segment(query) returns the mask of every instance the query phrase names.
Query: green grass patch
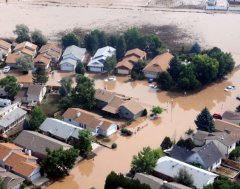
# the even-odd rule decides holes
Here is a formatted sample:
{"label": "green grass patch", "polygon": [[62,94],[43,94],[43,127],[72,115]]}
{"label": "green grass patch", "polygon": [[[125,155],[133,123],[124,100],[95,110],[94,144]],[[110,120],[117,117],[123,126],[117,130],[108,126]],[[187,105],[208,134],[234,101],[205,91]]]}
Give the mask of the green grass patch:
{"label": "green grass patch", "polygon": [[56,112],[60,111],[60,106],[59,101],[60,103],[60,95],[58,94],[47,94],[42,103],[40,106],[44,113],[48,116],[49,116],[53,117]]}

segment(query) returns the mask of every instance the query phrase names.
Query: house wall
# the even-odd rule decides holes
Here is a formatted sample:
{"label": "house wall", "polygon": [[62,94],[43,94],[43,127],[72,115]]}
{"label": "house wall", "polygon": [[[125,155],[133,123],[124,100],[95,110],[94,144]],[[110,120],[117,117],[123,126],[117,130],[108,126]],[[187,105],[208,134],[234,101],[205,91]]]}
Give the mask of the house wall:
{"label": "house wall", "polygon": [[101,109],[107,105],[109,103],[102,101],[96,99],[96,106],[95,104],[96,107]]}
{"label": "house wall", "polygon": [[41,103],[41,101],[42,101],[44,96],[46,93],[46,87],[42,87],[44,88],[42,89],[40,95],[30,95],[28,96],[26,101],[29,103],[32,102],[37,102]]}
{"label": "house wall", "polygon": [[24,177],[28,180],[33,181],[38,178],[41,177],[40,171],[40,167],[39,167],[35,169],[30,176],[26,177]]}
{"label": "house wall", "polygon": [[124,117],[124,118],[132,120],[133,118],[134,120],[135,115],[127,109],[125,107],[121,106],[120,105],[119,112],[120,117]]}
{"label": "house wall", "polygon": [[76,66],[77,65],[73,65],[69,63],[65,63],[60,65],[60,69],[63,71],[74,71]]}
{"label": "house wall", "polygon": [[88,70],[92,72],[98,72],[99,73],[103,71],[103,68],[101,67],[88,66]]}
{"label": "house wall", "polygon": [[217,147],[223,156],[224,157],[228,157],[228,156],[232,150],[234,150],[236,147],[236,143],[232,144],[231,146],[227,146],[220,142],[221,141],[215,140],[206,140],[206,144],[211,143],[209,142],[214,142],[214,143]]}
{"label": "house wall", "polygon": [[105,136],[109,136],[116,132],[117,130],[117,125],[116,124],[112,124],[107,130],[102,130],[101,128],[99,129],[98,134]]}
{"label": "house wall", "polygon": [[149,79],[154,79],[158,77],[156,76],[160,73],[151,72],[145,71],[142,72],[144,72],[144,76]]}
{"label": "house wall", "polygon": [[117,71],[118,75],[119,74],[127,75],[130,74],[130,70],[121,68],[118,68]]}

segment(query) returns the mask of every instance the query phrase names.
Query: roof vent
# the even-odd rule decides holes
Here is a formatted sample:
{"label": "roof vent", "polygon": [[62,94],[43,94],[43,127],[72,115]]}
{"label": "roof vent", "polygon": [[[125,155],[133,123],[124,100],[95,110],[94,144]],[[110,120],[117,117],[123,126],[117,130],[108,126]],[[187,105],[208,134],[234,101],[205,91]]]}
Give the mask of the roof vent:
{"label": "roof vent", "polygon": [[76,117],[80,117],[81,113],[79,112],[77,112],[76,115]]}

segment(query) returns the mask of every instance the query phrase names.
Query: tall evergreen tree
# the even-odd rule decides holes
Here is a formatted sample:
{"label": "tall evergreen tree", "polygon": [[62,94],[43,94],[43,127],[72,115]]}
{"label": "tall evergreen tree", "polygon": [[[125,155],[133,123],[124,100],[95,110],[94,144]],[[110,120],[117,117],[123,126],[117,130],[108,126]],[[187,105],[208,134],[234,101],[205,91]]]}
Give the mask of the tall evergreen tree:
{"label": "tall evergreen tree", "polygon": [[213,118],[208,109],[205,107],[197,117],[197,120],[196,118],[195,123],[198,129],[201,130],[209,132],[214,132],[215,130]]}
{"label": "tall evergreen tree", "polygon": [[117,41],[116,54],[117,60],[119,60],[124,57],[126,50],[126,44],[124,36],[120,36],[118,40]]}
{"label": "tall evergreen tree", "polygon": [[30,126],[30,129],[33,130],[38,130],[38,129],[42,123],[46,118],[46,116],[44,112],[43,112],[41,108],[36,106],[33,110],[31,114],[31,118],[29,122]]}
{"label": "tall evergreen tree", "polygon": [[179,60],[175,55],[174,57],[170,62],[170,66],[168,70],[167,70],[172,77],[173,80],[176,81],[179,79],[179,75],[181,70],[181,64]]}
{"label": "tall evergreen tree", "polygon": [[165,150],[171,148],[173,144],[170,138],[171,137],[165,137],[160,146],[161,146],[162,150]]}

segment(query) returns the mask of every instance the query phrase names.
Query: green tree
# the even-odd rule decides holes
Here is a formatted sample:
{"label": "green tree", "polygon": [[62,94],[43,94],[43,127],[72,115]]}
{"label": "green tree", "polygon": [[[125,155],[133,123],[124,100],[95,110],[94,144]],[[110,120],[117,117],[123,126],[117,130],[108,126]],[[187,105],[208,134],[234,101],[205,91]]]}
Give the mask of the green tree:
{"label": "green tree", "polygon": [[116,49],[117,49],[117,45],[119,36],[117,35],[113,35],[115,34],[111,35],[110,35],[108,39],[108,45]]}
{"label": "green tree", "polygon": [[84,75],[85,73],[85,69],[83,65],[79,60],[75,69],[75,72],[78,74]]}
{"label": "green tree", "polygon": [[72,45],[79,46],[80,44],[80,42],[77,36],[73,33],[69,33],[63,36],[61,42],[62,40],[62,46],[65,48]]}
{"label": "green tree", "polygon": [[71,97],[67,96],[63,97],[62,97],[60,101],[60,106],[62,109],[66,109],[72,107],[73,106],[73,102]]}
{"label": "green tree", "polygon": [[91,109],[94,107],[95,103],[95,93],[94,82],[88,78],[84,76],[78,76],[76,80],[77,84],[75,88],[72,90],[71,95],[72,102],[74,103],[73,106],[85,109]]}
{"label": "green tree", "polygon": [[179,170],[179,171],[176,177],[174,178],[176,182],[182,184],[186,186],[193,187],[193,183],[194,183],[192,176],[192,175],[189,174],[186,170],[187,169],[182,168],[180,169]]}
{"label": "green tree", "polygon": [[119,60],[123,58],[125,54],[126,50],[126,44],[124,36],[120,36],[117,41],[116,50],[116,56],[117,60]]}
{"label": "green tree", "polygon": [[131,72],[131,78],[135,80],[136,79],[140,80],[144,79],[143,68],[144,70],[145,64],[142,60],[138,60],[140,61],[135,62],[133,68]]}
{"label": "green tree", "polygon": [[36,106],[33,110],[31,114],[31,118],[29,122],[30,126],[30,130],[38,130],[38,129],[43,122],[46,118],[46,116],[42,110],[41,108]]}
{"label": "green tree", "polygon": [[73,148],[67,150],[63,150],[61,147],[60,149],[51,151],[50,149],[46,149],[47,153],[47,156],[41,161],[40,165],[42,169],[49,177],[56,178],[62,177],[69,174],[68,173],[69,169],[73,168],[74,165],[77,158],[79,154],[79,150],[77,150]]}
{"label": "green tree", "polygon": [[217,79],[217,77],[219,66],[219,62],[214,59],[213,59],[206,55],[195,55],[192,60],[195,70],[196,77],[198,81],[200,81],[203,85],[211,82]]}
{"label": "green tree", "polygon": [[165,72],[161,72],[157,77],[156,81],[159,86],[160,84],[160,88],[163,90],[167,90],[171,88],[173,84],[173,80],[171,76],[168,72],[164,71]]}
{"label": "green tree", "polygon": [[199,44],[198,43],[194,43],[191,48],[190,51],[190,53],[198,54],[201,53],[201,48]]}
{"label": "green tree", "polygon": [[163,110],[161,107],[157,106],[153,106],[152,110],[151,111],[156,115],[161,114]]}
{"label": "green tree", "polygon": [[220,79],[232,71],[235,65],[235,61],[233,59],[231,54],[229,53],[225,53],[221,51],[222,50],[216,47],[215,47],[211,49],[207,52],[208,56],[212,58],[217,60],[219,63],[219,65],[217,77]]}
{"label": "green tree", "polygon": [[20,90],[20,86],[17,82],[17,79],[13,76],[7,76],[5,78],[1,79],[0,80],[0,85],[3,89],[4,87],[4,90],[7,94],[8,98],[11,98],[9,99],[14,100],[14,98],[19,90]]}
{"label": "green tree", "polygon": [[115,56],[111,56],[113,57],[108,57],[105,61],[104,65],[104,69],[110,74],[114,69],[116,65],[117,61]]}
{"label": "green tree", "polygon": [[72,87],[71,87],[73,82],[71,78],[64,78],[60,81],[61,85],[59,89],[59,94],[62,96],[60,97],[64,97],[68,95],[71,91]]}
{"label": "green tree", "polygon": [[131,163],[132,171],[136,173],[138,172],[150,174],[154,171],[153,170],[155,167],[158,159],[163,156],[163,152],[159,149],[151,149],[150,147],[146,147],[136,155],[133,156],[133,159]]}
{"label": "green tree", "polygon": [[140,183],[139,180],[135,180],[131,179],[128,178],[123,176],[122,174],[118,174],[118,176],[116,173],[112,171],[107,177],[105,183],[104,189],[116,189],[120,188],[137,189],[151,189],[151,187],[149,185],[143,184]]}
{"label": "green tree", "polygon": [[240,184],[232,181],[226,177],[220,176],[218,177],[214,180],[214,183],[206,186],[205,185],[203,189],[240,189]]}
{"label": "green tree", "polygon": [[33,83],[36,84],[43,84],[47,83],[48,79],[49,78],[45,69],[41,67],[38,67],[35,72],[36,73],[32,73],[33,77]]}
{"label": "green tree", "polygon": [[16,42],[19,43],[26,41],[30,41],[30,33],[29,29],[26,25],[22,24],[18,24],[20,25],[16,25],[16,27],[14,31],[13,32],[16,36],[17,34]]}
{"label": "green tree", "polygon": [[173,144],[170,138],[171,137],[165,137],[160,146],[161,146],[162,150],[165,150],[171,148]]}
{"label": "green tree", "polygon": [[42,33],[42,31],[38,30],[36,30],[32,32],[31,35],[32,42],[38,46],[39,47],[40,47],[46,44],[47,43],[47,39]]}
{"label": "green tree", "polygon": [[208,109],[206,107],[200,112],[202,113],[198,114],[197,119],[196,118],[195,123],[198,129],[201,130],[209,132],[214,132],[215,130],[213,119],[213,118]]}
{"label": "green tree", "polygon": [[130,28],[132,29],[128,29],[124,34],[124,36],[127,46],[127,50],[133,49],[136,48],[144,49],[145,45],[145,37],[142,32],[141,32],[136,28]]}
{"label": "green tree", "polygon": [[145,45],[144,49],[145,49],[147,53],[150,57],[154,57],[160,53],[160,52],[164,47],[163,48],[163,44],[162,42],[158,36],[154,34],[149,34],[151,35],[146,35],[145,38]]}
{"label": "green tree", "polygon": [[229,155],[229,159],[236,161],[240,158],[240,146],[236,147]]}
{"label": "green tree", "polygon": [[89,34],[85,36],[84,40],[84,44],[87,50],[92,54],[94,54],[98,48],[98,44],[97,37],[93,35]]}
{"label": "green tree", "polygon": [[19,57],[16,61],[17,66],[19,70],[25,74],[28,74],[29,70],[31,70],[33,68],[32,59],[30,56],[26,55]]}
{"label": "green tree", "polygon": [[91,131],[87,130],[83,130],[79,132],[79,136],[78,137],[79,141],[77,147],[80,151],[80,154],[86,156],[84,155],[88,155],[92,150],[92,145],[93,137]]}
{"label": "green tree", "polygon": [[174,81],[178,81],[181,69],[181,63],[177,56],[173,56],[175,57],[170,61],[170,64],[168,70],[167,70],[171,76]]}
{"label": "green tree", "polygon": [[191,138],[189,138],[185,140],[181,138],[180,138],[176,145],[187,149],[190,150],[192,150],[195,146],[195,145]]}

